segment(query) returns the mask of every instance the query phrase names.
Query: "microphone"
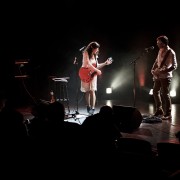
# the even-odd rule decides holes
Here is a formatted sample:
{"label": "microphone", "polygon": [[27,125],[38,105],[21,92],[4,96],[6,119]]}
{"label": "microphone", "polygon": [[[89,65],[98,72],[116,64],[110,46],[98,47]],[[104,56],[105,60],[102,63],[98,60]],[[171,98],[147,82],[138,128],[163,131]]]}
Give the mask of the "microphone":
{"label": "microphone", "polygon": [[73,64],[75,64],[73,65],[77,64],[77,57],[75,57],[74,60]]}
{"label": "microphone", "polygon": [[154,46],[152,46],[144,49],[146,50],[144,51],[148,52],[154,49]]}
{"label": "microphone", "polygon": [[83,51],[86,47],[87,46],[83,46],[83,47],[79,49],[79,51]]}

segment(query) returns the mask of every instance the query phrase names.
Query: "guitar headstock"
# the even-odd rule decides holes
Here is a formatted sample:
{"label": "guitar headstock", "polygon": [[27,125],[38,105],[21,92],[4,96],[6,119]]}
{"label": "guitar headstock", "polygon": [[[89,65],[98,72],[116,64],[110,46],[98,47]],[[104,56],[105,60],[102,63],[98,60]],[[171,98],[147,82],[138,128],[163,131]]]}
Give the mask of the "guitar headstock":
{"label": "guitar headstock", "polygon": [[113,58],[111,57],[109,57],[106,62],[107,64],[108,65],[112,63],[113,62]]}

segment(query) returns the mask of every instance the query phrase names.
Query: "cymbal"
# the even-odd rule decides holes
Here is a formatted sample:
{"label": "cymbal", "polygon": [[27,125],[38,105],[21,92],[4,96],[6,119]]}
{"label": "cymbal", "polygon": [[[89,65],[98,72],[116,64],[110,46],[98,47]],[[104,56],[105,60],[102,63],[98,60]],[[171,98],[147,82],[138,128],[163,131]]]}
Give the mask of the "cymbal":
{"label": "cymbal", "polygon": [[58,82],[68,82],[67,79],[63,78],[52,78],[53,81]]}
{"label": "cymbal", "polygon": [[70,79],[70,77],[61,77],[64,79]]}
{"label": "cymbal", "polygon": [[26,64],[30,62],[24,61],[17,61],[14,63],[18,65],[19,64]]}
{"label": "cymbal", "polygon": [[18,59],[20,60],[16,60],[15,63],[17,65],[21,64],[19,65],[24,64],[25,64],[29,63],[29,59]]}
{"label": "cymbal", "polygon": [[13,77],[17,78],[28,78],[30,76],[28,75],[17,75]]}

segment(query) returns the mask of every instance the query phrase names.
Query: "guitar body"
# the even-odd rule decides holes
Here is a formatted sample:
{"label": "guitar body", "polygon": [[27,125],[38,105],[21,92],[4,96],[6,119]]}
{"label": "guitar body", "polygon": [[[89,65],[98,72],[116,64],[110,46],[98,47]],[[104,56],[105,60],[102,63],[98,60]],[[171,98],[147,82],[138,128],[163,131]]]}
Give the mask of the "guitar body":
{"label": "guitar body", "polygon": [[95,73],[92,72],[89,68],[81,67],[79,70],[79,76],[82,81],[86,83],[89,83],[93,78],[95,74]]}
{"label": "guitar body", "polygon": [[[95,70],[93,73],[89,68],[81,67],[79,70],[79,76],[82,81],[86,83],[89,83],[93,78],[95,74],[96,76],[96,74]],[[105,66],[106,65],[107,65],[111,64],[113,60],[112,57],[111,57],[107,59],[106,63],[102,63],[104,64],[97,68],[99,69]]]}
{"label": "guitar body", "polygon": [[154,71],[154,76],[153,74],[154,79],[158,79],[159,77],[162,73],[162,71],[166,70],[167,68],[168,67],[164,66],[161,68],[156,68]]}

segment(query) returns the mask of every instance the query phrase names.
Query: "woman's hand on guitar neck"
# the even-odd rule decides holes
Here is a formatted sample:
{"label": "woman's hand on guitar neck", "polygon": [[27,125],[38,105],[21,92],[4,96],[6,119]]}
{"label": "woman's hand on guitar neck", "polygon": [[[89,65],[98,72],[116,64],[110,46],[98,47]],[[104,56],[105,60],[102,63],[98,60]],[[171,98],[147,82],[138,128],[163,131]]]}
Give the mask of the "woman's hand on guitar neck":
{"label": "woman's hand on guitar neck", "polygon": [[109,57],[105,62],[106,65],[110,65],[111,64],[113,60],[112,57]]}

